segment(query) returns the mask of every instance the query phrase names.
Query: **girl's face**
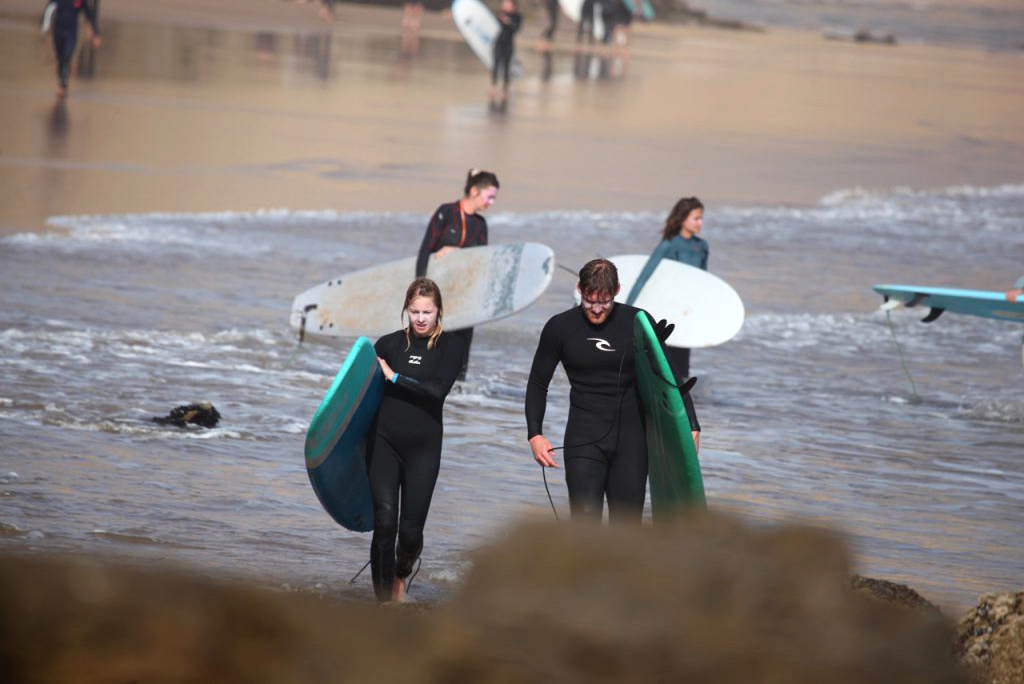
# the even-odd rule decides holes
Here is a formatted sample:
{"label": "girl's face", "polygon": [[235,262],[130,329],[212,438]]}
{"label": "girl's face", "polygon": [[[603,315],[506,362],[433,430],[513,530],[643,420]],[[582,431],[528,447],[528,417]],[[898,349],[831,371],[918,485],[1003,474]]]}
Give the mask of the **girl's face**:
{"label": "girl's face", "polygon": [[474,212],[482,212],[494,204],[498,193],[498,189],[492,186],[482,188],[474,187],[470,189],[469,202]]}
{"label": "girl's face", "polygon": [[407,312],[412,329],[414,334],[421,337],[426,337],[432,334],[437,324],[439,312],[432,299],[426,296],[417,296],[412,301],[408,307]]}
{"label": "girl's face", "polygon": [[691,211],[687,217],[683,222],[681,226],[680,233],[684,238],[689,238],[699,233],[702,227],[703,221],[703,209],[698,208]]}

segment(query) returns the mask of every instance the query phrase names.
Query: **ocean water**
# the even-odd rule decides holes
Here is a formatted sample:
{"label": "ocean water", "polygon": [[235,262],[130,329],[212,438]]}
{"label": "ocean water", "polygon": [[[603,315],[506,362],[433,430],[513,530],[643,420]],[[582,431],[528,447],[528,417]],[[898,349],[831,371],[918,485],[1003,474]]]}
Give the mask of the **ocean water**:
{"label": "ocean water", "polygon": [[[410,254],[425,228],[427,214],[279,211],[252,213],[160,214],[52,217],[45,232],[0,237],[0,551],[88,553],[145,563],[168,562],[293,588],[369,599],[372,593],[367,574],[348,584],[368,558],[369,535],[346,532],[325,515],[309,486],[303,462],[303,433],[353,340],[302,343],[287,324],[293,295],[329,277]],[[796,521],[837,528],[849,539],[860,573],[907,583],[943,606],[965,610],[983,593],[1024,587],[1024,380],[1021,325],[947,314],[927,325],[919,309],[880,313],[871,285],[884,282],[1004,290],[1024,272],[1024,186],[834,192],[809,208],[708,206],[704,232],[711,245],[710,270],[731,283],[744,299],[747,317],[741,333],[727,344],[693,352],[697,407],[704,430],[701,455],[710,505],[764,526]],[[477,328],[469,378],[448,398],[443,465],[427,529],[423,565],[413,590],[428,599],[443,599],[465,574],[468,554],[520,515],[552,516],[541,473],[529,454],[522,411],[527,373],[540,329],[547,317],[572,305],[573,275],[559,268],[548,291],[533,306],[512,317]],[[652,249],[664,216],[659,213],[504,213],[497,207],[489,216],[492,242],[539,241],[553,246],[560,265],[574,270],[592,257]],[[192,401],[212,401],[224,418],[215,429],[161,427],[150,419]],[[552,392],[546,432],[558,444],[567,410],[567,384],[559,375]],[[548,473],[552,499],[564,519],[568,512],[562,473]]]}
{"label": "ocean water", "polygon": [[1024,49],[1024,7],[1013,0],[687,0],[688,7],[705,11],[713,18],[737,20],[760,27],[781,26],[816,31],[835,38],[850,38],[859,32],[866,32],[877,38],[890,36],[900,43],[922,43],[984,49],[990,51],[1019,51]]}

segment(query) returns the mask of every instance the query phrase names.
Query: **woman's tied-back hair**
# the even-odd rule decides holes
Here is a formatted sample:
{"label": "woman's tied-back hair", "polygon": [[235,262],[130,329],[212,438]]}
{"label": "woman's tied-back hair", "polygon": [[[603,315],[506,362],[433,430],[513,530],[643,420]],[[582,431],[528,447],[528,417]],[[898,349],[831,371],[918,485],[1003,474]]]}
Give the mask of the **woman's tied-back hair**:
{"label": "woman's tied-back hair", "polygon": [[500,190],[500,184],[497,177],[494,173],[473,168],[468,172],[466,182],[464,189],[464,195],[468,196],[473,188],[475,187],[482,191],[490,186]]}
{"label": "woman's tied-back hair", "polygon": [[615,296],[619,289],[619,283],[617,269],[613,262],[599,257],[587,263],[579,270],[579,288],[582,295],[605,294]]}
{"label": "woman's tied-back hair", "polygon": [[704,209],[704,206],[697,197],[684,197],[677,201],[666,220],[665,223],[662,236],[663,240],[670,240],[680,233],[683,222],[687,219],[692,212],[698,209]]}
{"label": "woman's tied-back hair", "polygon": [[443,303],[440,289],[434,281],[428,278],[422,277],[413,281],[407,289],[405,300],[400,316],[402,321],[407,343],[406,350],[411,346],[410,333],[412,325],[405,325],[405,316],[413,300],[418,297],[428,297],[437,308],[438,314],[436,325],[428,340],[428,349],[432,349],[442,331]]}

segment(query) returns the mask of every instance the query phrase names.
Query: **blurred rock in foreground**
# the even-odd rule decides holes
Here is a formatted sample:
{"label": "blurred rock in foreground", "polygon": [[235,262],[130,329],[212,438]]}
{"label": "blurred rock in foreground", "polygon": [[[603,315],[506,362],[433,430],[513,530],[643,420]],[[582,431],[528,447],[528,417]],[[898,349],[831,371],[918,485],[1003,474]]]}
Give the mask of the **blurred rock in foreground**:
{"label": "blurred rock in foreground", "polygon": [[1024,591],[1020,592],[981,596],[978,605],[967,613],[958,626],[957,653],[963,661],[975,674],[976,680],[993,684],[1021,684],[1024,680]]}
{"label": "blurred rock in foreground", "polygon": [[844,542],[826,532],[804,529],[755,530],[718,515],[702,515],[666,528],[635,530],[574,525],[523,524],[477,555],[463,587],[447,603],[431,611],[405,611],[337,601],[234,584],[168,570],[139,571],[92,559],[0,557],[0,682],[189,682],[307,684],[314,682],[558,682],[828,683],[966,683],[952,656],[953,626],[936,611],[918,611],[864,598],[850,588],[850,560]]}

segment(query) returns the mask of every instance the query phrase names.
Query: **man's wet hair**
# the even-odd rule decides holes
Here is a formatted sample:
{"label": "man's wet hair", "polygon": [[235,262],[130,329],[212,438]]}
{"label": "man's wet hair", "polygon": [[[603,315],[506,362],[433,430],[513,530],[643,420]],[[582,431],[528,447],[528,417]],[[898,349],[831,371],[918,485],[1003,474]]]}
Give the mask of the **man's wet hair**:
{"label": "man's wet hair", "polygon": [[619,291],[619,283],[617,269],[613,262],[603,258],[599,258],[590,261],[579,270],[579,289],[582,294],[608,294],[613,296]]}

